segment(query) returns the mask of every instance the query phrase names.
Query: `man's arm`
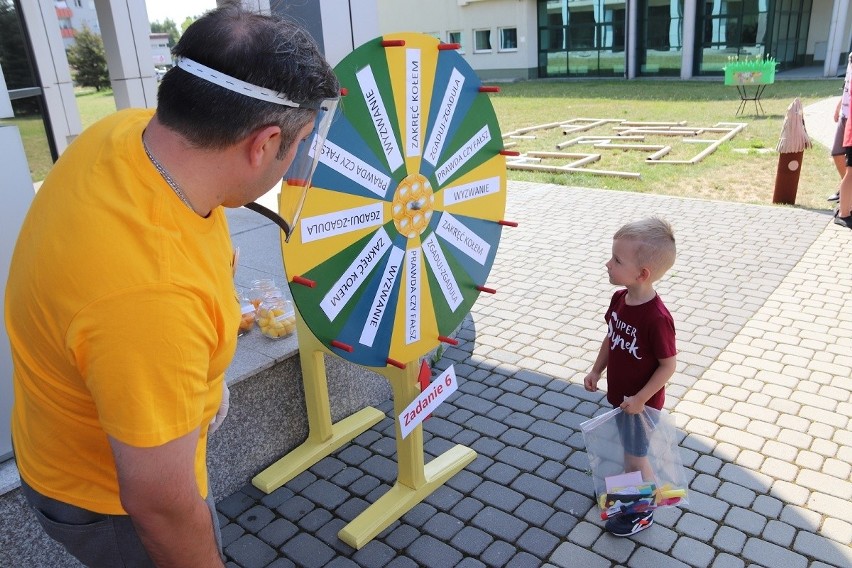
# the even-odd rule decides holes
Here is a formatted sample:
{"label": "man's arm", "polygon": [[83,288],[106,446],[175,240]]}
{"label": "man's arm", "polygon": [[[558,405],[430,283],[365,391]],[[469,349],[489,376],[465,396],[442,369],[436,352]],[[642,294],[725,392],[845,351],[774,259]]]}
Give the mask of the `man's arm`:
{"label": "man's arm", "polygon": [[151,559],[160,568],[223,567],[214,535],[210,509],[200,495],[195,478],[194,465],[196,448],[199,441],[199,430],[195,429],[184,436],[157,447],[141,448],[127,445],[113,438],[109,438],[116,464],[122,505],[129,515]]}

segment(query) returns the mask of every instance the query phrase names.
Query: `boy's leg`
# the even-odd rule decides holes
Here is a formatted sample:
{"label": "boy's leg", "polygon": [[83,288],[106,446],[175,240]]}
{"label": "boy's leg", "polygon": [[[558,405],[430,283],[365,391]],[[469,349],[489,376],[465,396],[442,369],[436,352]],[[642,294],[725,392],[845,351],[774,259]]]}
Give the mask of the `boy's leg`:
{"label": "boy's leg", "polygon": [[[621,412],[616,418],[619,431],[624,451],[624,472],[640,471],[644,482],[655,482],[655,477],[647,455],[649,444],[649,438],[644,418],[640,415],[632,415]],[[624,513],[608,520],[605,525],[605,530],[615,536],[625,537],[638,533],[653,524],[653,511],[645,511],[636,513]]]}

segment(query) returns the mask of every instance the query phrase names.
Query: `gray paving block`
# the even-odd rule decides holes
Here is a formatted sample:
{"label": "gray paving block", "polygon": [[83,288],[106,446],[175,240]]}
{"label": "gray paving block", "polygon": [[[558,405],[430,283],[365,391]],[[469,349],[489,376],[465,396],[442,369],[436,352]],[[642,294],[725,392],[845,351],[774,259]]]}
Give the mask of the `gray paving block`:
{"label": "gray paving block", "polygon": [[438,512],[427,521],[423,526],[423,531],[443,541],[448,541],[460,531],[464,526],[461,520],[442,512]]}
{"label": "gray paving block", "polygon": [[230,524],[222,525],[220,529],[222,542],[222,547],[225,548],[235,541],[245,533],[245,529],[237,523],[228,523]]}
{"label": "gray paving block", "polygon": [[372,452],[366,448],[356,444],[350,444],[336,454],[338,459],[351,466],[358,466],[367,459],[372,456]]}
{"label": "gray paving block", "polygon": [[808,560],[803,556],[794,552],[757,538],[750,538],[746,543],[742,553],[743,557],[756,563],[765,566],[783,566],[786,568],[805,568],[808,564]]}
{"label": "gray paving block", "polygon": [[419,566],[427,568],[445,568],[450,566],[454,566],[463,559],[462,553],[445,543],[440,541],[429,535],[422,535],[409,546],[406,552]]}
{"label": "gray paving block", "polygon": [[[548,559],[549,562],[561,568],[574,568],[582,566],[584,568],[611,568],[612,564],[610,560],[574,543],[566,542],[559,546]],[[641,567],[646,568],[649,566],[658,566],[654,564],[646,564]]]}
{"label": "gray paving block", "polygon": [[364,568],[385,568],[388,564],[396,555],[396,551],[387,545],[375,539],[373,539],[352,555],[353,564],[355,567],[360,566]]}
{"label": "gray paving block", "polygon": [[541,561],[540,559],[526,551],[520,551],[513,557],[512,557],[506,565],[506,568],[528,568],[540,565]]}
{"label": "gray paving block", "polygon": [[451,514],[455,517],[465,522],[469,521],[479,512],[486,506],[480,501],[471,497],[467,497],[463,499],[452,509]]}
{"label": "gray paving block", "polygon": [[767,523],[767,519],[761,515],[739,507],[733,507],[728,513],[725,518],[725,523],[746,533],[753,536],[760,535],[763,531]]}
{"label": "gray paving block", "polygon": [[522,550],[527,551],[539,558],[546,559],[554,549],[558,546],[562,539],[558,538],[549,532],[536,527],[531,527],[521,535],[517,542],[518,547]]}
{"label": "gray paving block", "polygon": [[448,486],[444,484],[439,487],[423,500],[440,511],[448,512],[454,507],[464,498],[464,495]]}
{"label": "gray paving block", "polygon": [[465,424],[467,428],[478,432],[484,436],[498,437],[509,428],[501,423],[483,416],[479,416],[477,415],[470,418]]}
{"label": "gray paving block", "polygon": [[275,550],[252,534],[245,534],[226,548],[224,553],[244,568],[262,568],[266,566],[277,557]]}
{"label": "gray paving block", "polygon": [[408,511],[402,516],[401,520],[421,530],[427,521],[430,519],[437,513],[437,509],[425,503],[421,502],[416,505]]}
{"label": "gray paving block", "polygon": [[512,409],[506,406],[498,405],[487,412],[485,416],[491,419],[505,424],[507,418],[515,412]]}
{"label": "gray paving block", "polygon": [[836,566],[852,566],[852,549],[848,545],[844,545],[830,540],[818,535],[802,531],[800,531],[797,536],[792,548],[797,552],[811,556],[820,561]]}
{"label": "gray paving block", "polygon": [[548,520],[555,514],[555,509],[545,503],[532,499],[527,499],[515,509],[514,514],[519,518],[534,526],[543,527]]}
{"label": "gray paving block", "polygon": [[309,512],[315,508],[315,505],[309,500],[299,495],[295,495],[295,496],[281,504],[276,510],[278,514],[293,522],[297,521]]}
{"label": "gray paving block", "polygon": [[594,500],[591,498],[572,491],[564,491],[559,497],[554,504],[554,508],[568,513],[574,516],[581,517],[594,506]]}
{"label": "gray paving block", "polygon": [[482,554],[480,558],[485,564],[491,567],[501,567],[506,566],[517,553],[517,547],[505,541],[497,540],[488,546],[488,547]]}
{"label": "gray paving block", "polygon": [[281,486],[270,494],[266,495],[260,499],[260,503],[265,506],[272,509],[276,508],[285,501],[292,497],[294,494],[292,490],[285,486]]}
{"label": "gray paving block", "polygon": [[[369,507],[370,503],[374,503],[376,499],[362,499],[358,497],[352,497],[335,510],[335,514],[348,523],[355,519],[359,515]],[[385,493],[382,490],[380,493]],[[379,492],[377,488],[376,492]],[[384,489],[384,487],[379,488]]]}
{"label": "gray paving block", "polygon": [[528,524],[510,514],[490,506],[485,506],[470,522],[471,525],[475,526],[499,539],[505,540],[509,542],[515,542],[520,535],[528,528]]}
{"label": "gray paving block", "polygon": [[564,490],[560,485],[541,478],[529,473],[523,473],[511,483],[512,489],[520,492],[529,497],[536,499],[545,503],[552,503],[557,500]]}
{"label": "gray paving block", "polygon": [[495,406],[495,402],[483,398],[486,391],[484,391],[476,396],[467,394],[463,394],[453,399],[453,403],[457,408],[469,410],[476,415],[484,415]]}
{"label": "gray paving block", "polygon": [[497,403],[510,408],[514,411],[528,413],[538,404],[533,400],[524,396],[519,395],[514,392],[508,392],[497,398]]}
{"label": "gray paving block", "polygon": [[272,547],[277,548],[294,536],[299,530],[297,526],[291,522],[283,518],[279,518],[274,520],[258,532],[257,536]]}
{"label": "gray paving block", "polygon": [[334,550],[323,542],[315,537],[306,533],[300,533],[282,546],[279,550],[298,565],[308,568],[320,568],[326,565],[334,558],[336,554]]}
{"label": "gray paving block", "polygon": [[352,560],[348,558],[338,556],[333,559],[325,568],[358,568],[359,564]]}
{"label": "gray paving block", "polygon": [[545,420],[538,420],[530,426],[529,431],[534,434],[554,441],[563,444],[565,440],[578,430]]}
{"label": "gray paving block", "polygon": [[300,493],[305,488],[317,480],[317,476],[308,470],[299,474],[287,483],[286,486],[296,493]]}
{"label": "gray paving block", "polygon": [[235,521],[245,528],[247,532],[256,533],[262,529],[275,518],[275,513],[269,509],[260,505],[256,505],[239,516]]}
{"label": "gray paving block", "polygon": [[[588,497],[594,497],[595,492],[591,475],[584,470],[579,470],[572,467],[565,470],[565,472],[557,478],[556,482],[562,486],[571,489]],[[588,468],[588,460],[585,454],[582,454],[582,460]],[[580,453],[576,452],[568,460],[574,462],[574,456]]]}
{"label": "gray paving block", "polygon": [[550,460],[548,460],[543,463],[534,471],[535,475],[547,480],[556,482],[560,475],[564,473],[566,469],[565,465],[562,463]]}
{"label": "gray paving block", "polygon": [[400,523],[384,538],[384,542],[396,550],[401,551],[406,548],[421,535],[420,530],[405,523]]}
{"label": "gray paving block", "polygon": [[544,458],[530,452],[520,449],[512,447],[506,447],[500,451],[494,456],[497,460],[511,465],[523,471],[532,472],[543,463]]}
{"label": "gray paving block", "polygon": [[539,402],[530,413],[530,415],[538,420],[545,420],[550,421],[555,420],[557,416],[563,412],[559,407]]}
{"label": "gray paving block", "polygon": [[534,417],[524,413],[515,412],[504,418],[503,423],[507,426],[525,430],[535,421]]}
{"label": "gray paving block", "polygon": [[558,462],[563,462],[570,455],[573,450],[562,442],[558,442],[553,440],[542,437],[534,437],[523,448],[543,457]]}
{"label": "gray paving block", "polygon": [[[483,481],[483,478],[469,470],[470,466],[467,468],[461,471],[447,480],[446,484],[456,490],[463,494],[468,494]],[[486,470],[494,462],[490,460],[490,463],[485,463],[484,470]]]}
{"label": "gray paving block", "polygon": [[713,545],[722,550],[737,555],[741,553],[747,539],[747,535],[741,531],[735,528],[726,526],[720,526],[713,539]]}
{"label": "gray paving block", "polygon": [[713,560],[716,554],[716,550],[704,543],[688,537],[681,537],[675,544],[671,552],[672,556],[693,566],[700,568],[708,567]]}
{"label": "gray paving block", "polygon": [[718,555],[713,562],[712,568],[744,568],[745,562],[738,557],[723,553]]}
{"label": "gray paving block", "polygon": [[631,568],[647,568],[652,566],[655,568],[688,568],[689,564],[685,563],[653,549],[643,547],[636,550],[627,563],[627,566]]}
{"label": "gray paving block", "polygon": [[469,526],[465,526],[451,539],[449,544],[464,554],[476,557],[480,556],[485,550],[494,540],[492,536],[485,532],[475,527]]}
{"label": "gray paving block", "polygon": [[[478,439],[471,447],[479,454],[484,456],[493,457],[506,447],[506,444],[492,437],[489,436]],[[503,431],[507,430],[504,426]]]}
{"label": "gray paving block", "polygon": [[721,521],[732,507],[729,502],[706,495],[702,493],[693,491],[688,494],[689,505],[685,508],[697,512],[701,515],[717,521]]}
{"label": "gray paving block", "polygon": [[430,419],[424,422],[424,430],[447,439],[451,439],[464,430],[462,427],[447,420],[433,415]]}
{"label": "gray paving block", "polygon": [[500,462],[496,462],[483,472],[483,478],[494,482],[500,484],[508,486],[512,481],[520,475],[520,470],[512,466]]}
{"label": "gray paving block", "polygon": [[360,467],[366,473],[373,476],[386,483],[391,483],[396,480],[398,471],[397,463],[382,456],[373,455],[361,463]]}
{"label": "gray paving block", "polygon": [[355,481],[346,487],[354,495],[364,497],[381,485],[381,481],[376,477],[369,475],[363,475],[362,471],[362,476],[355,480]]}
{"label": "gray paving block", "polygon": [[492,506],[507,512],[512,512],[524,500],[524,496],[520,493],[503,485],[489,481],[485,481],[472,492],[471,496],[487,505]]}
{"label": "gray paving block", "polygon": [[417,562],[407,557],[401,556],[397,556],[388,564],[388,568],[420,568]]}
{"label": "gray paving block", "polygon": [[387,437],[382,437],[374,442],[369,448],[372,451],[377,454],[387,457],[393,456],[396,452],[396,444],[394,439]]}
{"label": "gray paving block", "polygon": [[317,532],[322,527],[333,519],[335,517],[329,511],[321,508],[316,508],[297,521],[298,526],[303,530],[313,534]]}
{"label": "gray paving block", "polygon": [[219,501],[216,505],[216,509],[230,519],[234,519],[247,510],[256,504],[256,500],[239,491]]}
{"label": "gray paving block", "polygon": [[509,428],[508,430],[499,436],[499,440],[505,444],[517,447],[524,447],[533,437],[533,435],[526,431],[515,428]]}

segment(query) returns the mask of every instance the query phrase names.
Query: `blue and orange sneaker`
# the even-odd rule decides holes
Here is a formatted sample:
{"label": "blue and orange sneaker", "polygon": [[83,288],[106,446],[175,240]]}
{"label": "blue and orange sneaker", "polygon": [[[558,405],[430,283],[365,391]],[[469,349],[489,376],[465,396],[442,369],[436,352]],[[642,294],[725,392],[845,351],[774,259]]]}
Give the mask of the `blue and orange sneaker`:
{"label": "blue and orange sneaker", "polygon": [[649,511],[638,513],[627,513],[619,515],[607,521],[605,525],[605,530],[614,536],[625,537],[631,536],[649,527],[653,524],[653,513]]}

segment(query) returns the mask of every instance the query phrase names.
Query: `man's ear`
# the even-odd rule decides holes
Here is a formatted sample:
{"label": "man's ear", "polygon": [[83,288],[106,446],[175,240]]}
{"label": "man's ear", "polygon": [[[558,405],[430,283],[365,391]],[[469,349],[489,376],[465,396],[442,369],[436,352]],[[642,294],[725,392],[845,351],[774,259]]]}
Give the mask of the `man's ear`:
{"label": "man's ear", "polygon": [[281,142],[282,144],[281,128],[275,125],[271,125],[257,129],[254,134],[249,137],[248,144],[249,159],[252,167],[258,167],[262,165],[270,152],[273,157],[277,155]]}

